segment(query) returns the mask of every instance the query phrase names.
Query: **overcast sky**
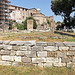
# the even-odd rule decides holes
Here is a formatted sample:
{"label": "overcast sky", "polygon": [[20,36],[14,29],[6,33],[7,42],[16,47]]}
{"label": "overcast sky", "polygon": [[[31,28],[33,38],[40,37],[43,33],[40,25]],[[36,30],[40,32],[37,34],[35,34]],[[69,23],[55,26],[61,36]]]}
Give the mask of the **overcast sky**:
{"label": "overcast sky", "polygon": [[46,16],[52,16],[53,15],[56,22],[59,21],[61,21],[62,23],[63,20],[61,16],[55,16],[51,9],[51,5],[50,7],[51,3],[51,0],[8,0],[11,1],[11,4],[14,5],[27,8],[29,9],[32,8],[37,8],[35,9],[40,8],[42,13]]}

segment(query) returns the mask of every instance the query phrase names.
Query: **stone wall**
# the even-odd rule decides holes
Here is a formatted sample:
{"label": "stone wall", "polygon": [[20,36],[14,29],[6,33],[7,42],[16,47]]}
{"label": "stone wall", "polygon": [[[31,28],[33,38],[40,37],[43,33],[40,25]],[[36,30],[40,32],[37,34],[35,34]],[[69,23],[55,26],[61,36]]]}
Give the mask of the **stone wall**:
{"label": "stone wall", "polygon": [[32,64],[36,66],[45,67],[52,67],[50,66],[60,67],[64,66],[71,67],[69,66],[75,67],[75,43],[69,42],[62,42],[64,43],[60,42],[55,42],[57,43],[51,42],[46,43],[48,42],[37,42],[36,44],[36,41],[1,41],[0,39],[0,65],[10,65],[14,66],[25,65]]}

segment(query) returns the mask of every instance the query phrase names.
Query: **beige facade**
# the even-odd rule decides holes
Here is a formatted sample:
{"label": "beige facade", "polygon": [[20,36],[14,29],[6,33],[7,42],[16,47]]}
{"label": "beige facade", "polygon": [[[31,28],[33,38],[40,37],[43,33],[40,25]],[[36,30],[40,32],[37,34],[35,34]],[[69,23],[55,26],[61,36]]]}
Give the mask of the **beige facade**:
{"label": "beige facade", "polygon": [[[10,8],[11,12],[10,10],[10,19],[16,20],[18,23],[22,23],[22,21],[25,21],[26,17],[28,17],[32,16],[36,21],[38,26],[37,25],[37,29],[42,29],[49,28],[49,25],[47,23],[47,18],[50,22],[55,22],[54,17],[52,16],[46,16],[40,12],[40,9],[34,9],[36,8],[29,9],[21,7],[11,5]],[[51,24],[52,24],[53,23],[51,23]],[[54,24],[54,26],[55,26],[55,25]]]}

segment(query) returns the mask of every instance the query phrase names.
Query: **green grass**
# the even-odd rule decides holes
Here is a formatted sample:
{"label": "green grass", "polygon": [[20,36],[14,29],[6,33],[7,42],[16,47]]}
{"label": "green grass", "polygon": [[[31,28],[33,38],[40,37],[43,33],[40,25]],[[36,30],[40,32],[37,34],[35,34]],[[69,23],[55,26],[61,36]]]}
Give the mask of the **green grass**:
{"label": "green grass", "polygon": [[36,67],[32,66],[34,67],[28,67],[22,66],[24,67],[19,67],[5,66],[0,66],[0,75],[75,75],[75,69],[70,70],[69,68],[63,67],[46,67],[44,68]]}

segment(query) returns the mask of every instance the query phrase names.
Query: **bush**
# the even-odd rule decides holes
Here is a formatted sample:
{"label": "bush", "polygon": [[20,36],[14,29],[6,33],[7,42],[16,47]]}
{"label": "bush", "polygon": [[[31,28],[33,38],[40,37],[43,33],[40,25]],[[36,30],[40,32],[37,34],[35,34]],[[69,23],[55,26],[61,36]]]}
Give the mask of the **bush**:
{"label": "bush", "polygon": [[32,17],[27,17],[25,21],[21,22],[24,24],[24,29],[27,29],[27,20],[33,20],[33,29],[36,29],[37,27],[37,25],[35,19]]}
{"label": "bush", "polygon": [[22,30],[24,30],[24,25],[22,25],[16,24],[17,29]]}

